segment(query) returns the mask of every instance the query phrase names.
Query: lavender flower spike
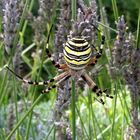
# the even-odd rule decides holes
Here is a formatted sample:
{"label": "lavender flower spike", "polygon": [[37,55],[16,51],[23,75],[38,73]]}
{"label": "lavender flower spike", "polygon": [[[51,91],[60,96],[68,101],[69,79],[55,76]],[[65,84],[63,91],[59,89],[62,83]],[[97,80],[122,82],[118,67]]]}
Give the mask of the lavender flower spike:
{"label": "lavender flower spike", "polygon": [[4,7],[3,12],[4,13],[3,20],[4,36],[5,49],[8,54],[10,54],[12,47],[13,49],[13,44],[15,37],[19,21],[19,13],[18,9],[19,5],[19,0],[7,0],[3,2]]}

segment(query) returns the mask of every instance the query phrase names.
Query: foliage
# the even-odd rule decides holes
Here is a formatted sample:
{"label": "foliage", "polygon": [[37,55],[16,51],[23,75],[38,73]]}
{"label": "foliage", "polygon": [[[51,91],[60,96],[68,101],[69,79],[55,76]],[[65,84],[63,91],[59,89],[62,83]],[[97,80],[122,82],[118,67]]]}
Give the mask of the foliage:
{"label": "foliage", "polygon": [[[22,82],[9,72],[6,68],[7,64],[18,74],[27,79],[34,81],[42,81],[50,79],[55,76],[58,72],[51,63],[49,59],[46,55],[45,49],[49,30],[52,24],[54,24],[51,34],[49,48],[54,54],[54,58],[57,60],[62,52],[62,46],[65,41],[73,23],[70,18],[76,19],[76,8],[76,0],[73,0],[72,17],[70,13],[71,9],[69,0],[64,1],[40,0],[37,3],[33,0],[8,0],[6,1],[1,1],[0,4],[2,11],[0,11],[0,95],[0,140],[16,139],[19,140],[25,139],[44,140],[57,139],[75,139],[92,140],[103,139],[108,140],[129,139],[139,137],[137,131],[140,131],[139,127],[137,127],[139,112],[139,93],[140,73],[139,68],[140,64],[139,60],[140,57],[138,53],[139,49],[139,35],[140,11],[137,6],[138,1],[108,0],[97,0],[98,13],[101,17],[101,22],[97,22],[98,27],[103,31],[106,37],[106,43],[104,47],[104,54],[95,67],[89,70],[92,78],[96,81],[97,85],[103,89],[107,88],[109,93],[113,95],[114,99],[105,98],[105,105],[103,105],[97,101],[97,97],[85,86],[83,86],[84,82],[82,82],[80,89],[72,78],[72,100],[69,96],[63,110],[59,105],[60,101],[58,99],[60,91],[62,96],[66,96],[66,92],[59,90],[52,90],[46,95],[39,94],[44,87],[29,86]],[[83,7],[90,4],[89,0],[77,0]],[[100,35],[97,39],[97,44],[100,43]],[[127,56],[121,57],[124,52]],[[67,84],[62,85],[66,89]],[[56,116],[58,115],[62,115],[64,117]],[[101,8],[105,6],[105,10]],[[118,35],[122,35],[121,39]],[[118,59],[122,62],[117,61]]]}

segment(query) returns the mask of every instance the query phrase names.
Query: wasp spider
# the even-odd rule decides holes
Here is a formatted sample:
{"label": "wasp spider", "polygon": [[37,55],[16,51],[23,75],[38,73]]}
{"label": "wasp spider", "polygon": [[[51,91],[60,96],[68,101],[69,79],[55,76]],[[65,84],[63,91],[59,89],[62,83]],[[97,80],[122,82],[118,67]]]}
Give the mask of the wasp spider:
{"label": "wasp spider", "polygon": [[51,54],[48,48],[49,46],[49,39],[50,33],[49,33],[47,41],[46,50],[46,52],[52,63],[55,67],[62,70],[64,72],[59,75],[47,81],[41,82],[37,82],[29,81],[25,79],[18,75],[8,67],[6,68],[9,70],[17,77],[23,81],[24,82],[33,85],[50,85],[51,83],[51,86],[47,86],[49,87],[41,92],[44,93],[48,93],[51,89],[56,88],[59,84],[61,82],[65,80],[71,78],[69,77],[82,78],[87,83],[92,91],[96,93],[97,97],[98,96],[101,103],[104,104],[104,102],[102,98],[101,97],[103,94],[104,93],[107,97],[112,98],[114,98],[113,97],[106,93],[106,90],[102,90],[98,88],[98,87],[95,83],[88,75],[85,71],[85,68],[90,65],[94,65],[96,64],[98,59],[101,57],[102,53],[103,46],[105,41],[105,37],[101,32],[101,42],[98,53],[97,52],[96,56],[92,56],[92,51],[91,44],[83,38],[81,37],[68,38],[68,39],[63,48],[64,59],[66,63],[64,64],[60,64],[53,59]]}

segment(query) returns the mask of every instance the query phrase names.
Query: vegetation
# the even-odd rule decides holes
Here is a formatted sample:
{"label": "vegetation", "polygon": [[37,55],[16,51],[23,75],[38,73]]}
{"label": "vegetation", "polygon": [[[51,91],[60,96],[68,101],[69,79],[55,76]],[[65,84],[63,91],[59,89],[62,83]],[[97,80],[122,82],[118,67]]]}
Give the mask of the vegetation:
{"label": "vegetation", "polygon": [[[0,3],[0,61],[0,140],[26,140],[30,139],[37,140],[92,140],[137,140],[140,136],[139,114],[140,104],[140,29],[140,2],[136,0],[125,1],[121,0],[63,0],[37,0],[2,0]],[[41,94],[41,91],[48,86],[37,86],[29,85],[19,79],[6,68],[8,66],[17,74],[26,79],[33,81],[46,81],[52,78],[56,75],[61,72],[54,67],[45,51],[48,35],[53,23],[49,41],[49,49],[53,55],[54,59],[63,64],[62,54],[63,45],[66,41],[68,36],[73,36],[84,31],[91,33],[85,35],[95,46],[99,46],[101,39],[101,30],[106,38],[102,56],[96,65],[86,69],[91,77],[101,89],[107,89],[109,94],[114,96],[113,100],[104,96],[105,105],[101,104],[98,97],[90,90],[84,81],[80,80],[78,82],[72,78],[72,79],[62,83],[57,89],[52,89],[48,94]],[[88,22],[93,20],[94,30],[89,29],[83,23],[82,14],[87,16]]]}

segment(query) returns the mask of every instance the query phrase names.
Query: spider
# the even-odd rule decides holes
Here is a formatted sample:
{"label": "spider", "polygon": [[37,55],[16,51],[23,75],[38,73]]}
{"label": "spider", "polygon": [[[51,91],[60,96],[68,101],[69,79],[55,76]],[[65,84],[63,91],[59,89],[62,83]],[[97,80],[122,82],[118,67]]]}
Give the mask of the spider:
{"label": "spider", "polygon": [[[42,90],[42,94],[47,93],[52,89],[58,87],[61,82],[66,80],[72,77],[77,78],[75,79],[81,78],[86,82],[91,90],[96,93],[96,94],[99,98],[99,100],[103,105],[104,103],[102,96],[104,93],[108,98],[112,98],[114,97],[105,92],[108,90],[101,90],[85,71],[85,68],[91,65],[95,65],[96,64],[98,59],[101,57],[104,43],[105,43],[105,37],[101,31],[101,43],[99,49],[99,50],[95,56],[92,56],[92,51],[93,51],[91,47],[92,47],[90,43],[85,39],[79,36],[79,37],[68,38],[63,48],[63,51],[65,63],[64,64],[60,64],[53,59],[51,54],[48,48],[49,48],[49,41],[51,29],[50,28],[49,34],[47,39],[46,52],[52,63],[57,69],[61,69],[62,71],[63,72],[59,75],[47,81],[39,82],[28,81],[17,74],[7,66],[7,69],[10,71],[17,77],[24,82],[33,85],[46,85],[46,86],[51,84],[51,86],[49,86],[44,90]],[[97,30],[99,31],[98,27]],[[54,83],[55,81],[55,85]]]}

